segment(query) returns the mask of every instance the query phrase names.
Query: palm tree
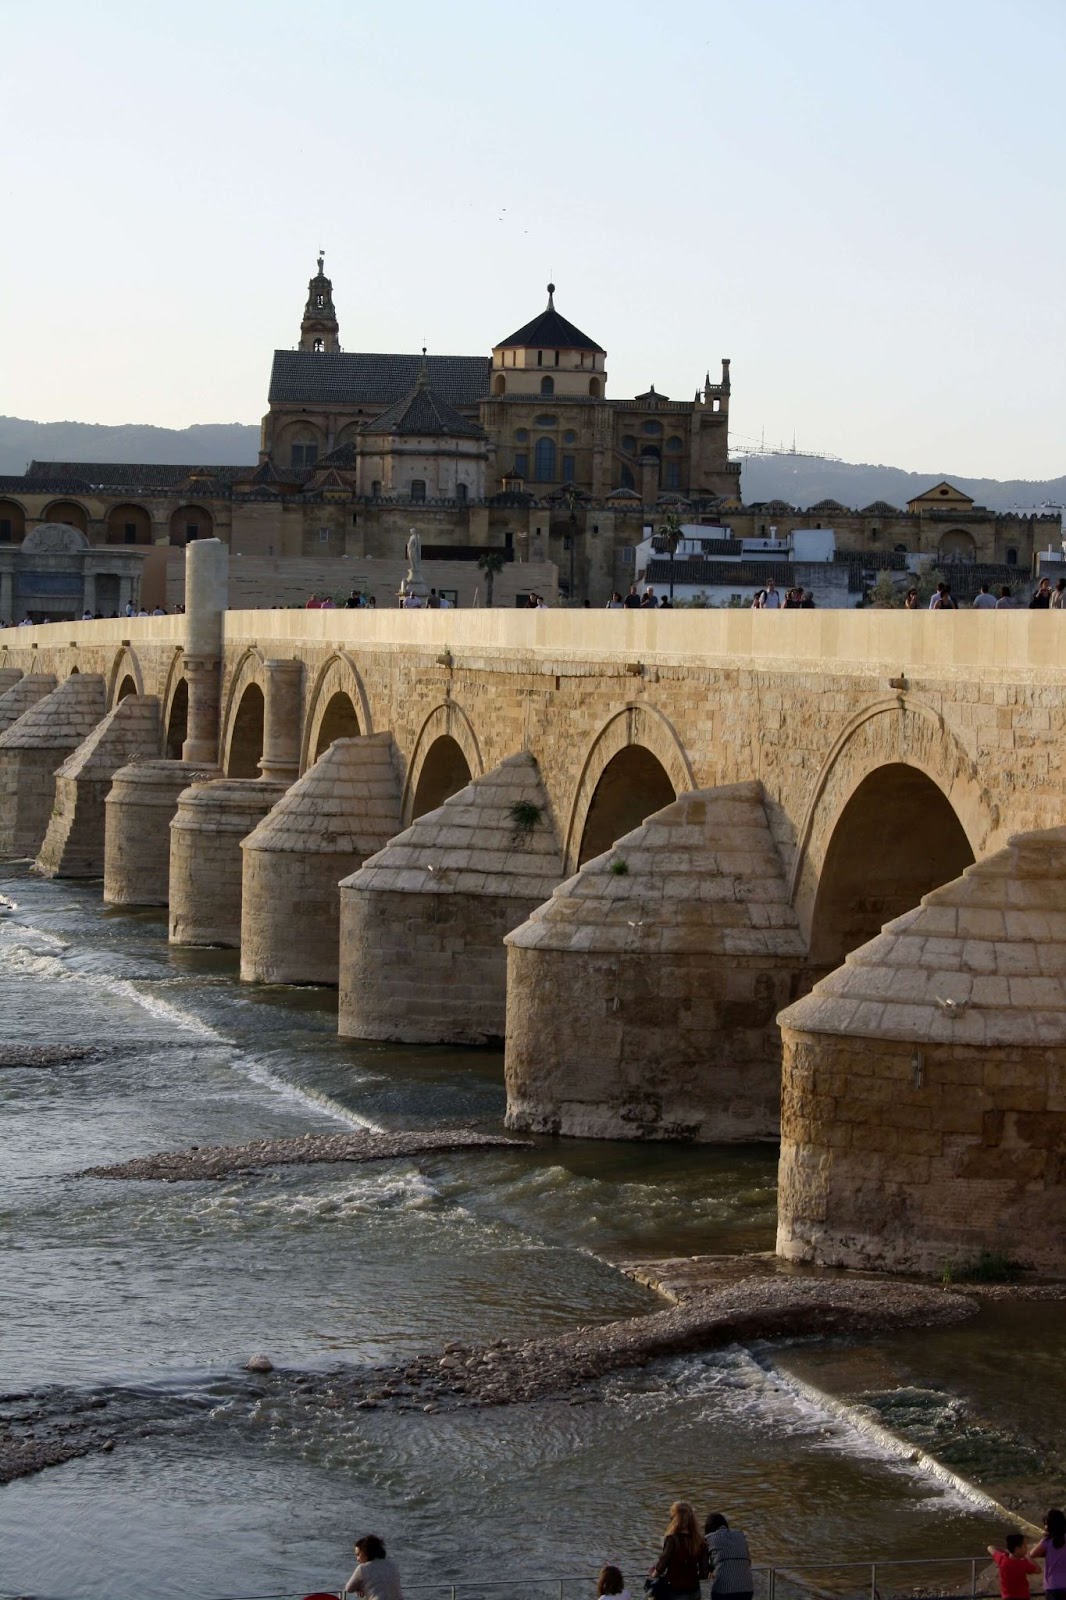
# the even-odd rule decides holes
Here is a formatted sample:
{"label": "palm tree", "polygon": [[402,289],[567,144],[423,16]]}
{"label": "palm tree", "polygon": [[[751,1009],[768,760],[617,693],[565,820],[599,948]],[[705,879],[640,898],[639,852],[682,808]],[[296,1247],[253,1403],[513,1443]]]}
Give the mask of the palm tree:
{"label": "palm tree", "polygon": [[667,513],[664,523],[658,530],[653,542],[653,547],[659,552],[669,552],[670,563],[669,597],[672,603],[674,598],[673,565],[677,548],[683,537],[683,527],[676,512]]}
{"label": "palm tree", "polygon": [[493,589],[495,576],[502,571],[504,564],[504,557],[501,551],[495,550],[488,550],[478,558],[477,563],[478,569],[484,572],[486,579],[487,605],[491,607],[493,603]]}

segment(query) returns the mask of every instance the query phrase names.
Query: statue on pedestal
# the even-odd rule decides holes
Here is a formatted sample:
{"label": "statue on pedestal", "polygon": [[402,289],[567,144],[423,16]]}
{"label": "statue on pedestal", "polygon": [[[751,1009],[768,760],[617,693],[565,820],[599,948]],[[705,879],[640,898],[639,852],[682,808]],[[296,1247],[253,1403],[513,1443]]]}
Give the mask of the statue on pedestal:
{"label": "statue on pedestal", "polygon": [[415,529],[411,529],[406,545],[406,552],[408,563],[408,572],[401,585],[400,594],[401,603],[406,602],[409,596],[424,605],[429,595],[429,587],[424,578],[421,561],[421,538]]}

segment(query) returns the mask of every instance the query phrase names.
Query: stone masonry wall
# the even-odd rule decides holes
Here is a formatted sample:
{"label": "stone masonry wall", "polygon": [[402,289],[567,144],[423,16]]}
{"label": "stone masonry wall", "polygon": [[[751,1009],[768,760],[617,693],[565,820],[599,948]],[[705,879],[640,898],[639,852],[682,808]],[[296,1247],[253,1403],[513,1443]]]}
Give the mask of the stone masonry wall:
{"label": "stone masonry wall", "polygon": [[967,1263],[985,1249],[997,1250],[1053,1274],[1066,1272],[1066,1151],[1061,1132],[1066,1111],[1066,1063],[1061,1049],[935,1045],[919,1050],[912,1044],[866,1037],[811,1036],[784,1028],[778,1253],[791,1260],[845,1267],[940,1273],[949,1263]]}

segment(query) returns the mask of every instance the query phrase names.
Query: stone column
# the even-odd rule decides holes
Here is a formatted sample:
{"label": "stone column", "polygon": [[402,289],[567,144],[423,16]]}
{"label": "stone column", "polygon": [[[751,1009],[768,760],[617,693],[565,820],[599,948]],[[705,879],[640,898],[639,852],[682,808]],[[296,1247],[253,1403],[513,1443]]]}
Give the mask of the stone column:
{"label": "stone column", "polygon": [[260,768],[262,778],[289,784],[298,777],[300,756],[303,666],[299,660],[272,659],[265,662],[264,740]]}
{"label": "stone column", "polygon": [[89,570],[87,564],[83,570],[83,586],[82,607],[83,611],[87,610],[96,613],[95,573]]}
{"label": "stone column", "polygon": [[202,539],[186,545],[186,578],[185,595],[186,617],[185,671],[188,687],[188,733],[181,752],[186,762],[214,764],[218,757],[223,629],[228,589],[228,547],[219,539]]}
{"label": "stone column", "polygon": [[10,568],[5,568],[0,571],[0,620],[11,623],[16,620],[13,613],[14,603],[13,580],[13,574]]}

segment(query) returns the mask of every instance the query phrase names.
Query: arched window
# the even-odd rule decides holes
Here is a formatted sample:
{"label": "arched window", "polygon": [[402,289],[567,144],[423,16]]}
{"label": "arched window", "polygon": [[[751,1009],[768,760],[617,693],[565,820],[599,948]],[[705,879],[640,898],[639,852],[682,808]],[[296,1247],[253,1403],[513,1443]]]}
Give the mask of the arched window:
{"label": "arched window", "polygon": [[467,503],[468,497],[468,486],[462,482],[457,483],[457,498],[461,504]]}
{"label": "arched window", "polygon": [[1006,564],[1012,566],[1016,566],[1018,562],[1018,552],[1016,548],[1011,547],[1006,550]]}
{"label": "arched window", "polygon": [[894,547],[894,553],[907,553],[907,546],[904,544],[896,544]]}
{"label": "arched window", "polygon": [[324,353],[324,340],[320,337],[316,337],[313,342],[313,346],[312,348],[314,353]]}
{"label": "arched window", "polygon": [[551,376],[546,376],[541,379],[540,392],[542,396],[550,396],[554,395],[554,380]]}
{"label": "arched window", "polygon": [[320,309],[324,308],[325,301],[323,293],[319,293],[316,297],[316,307]]}
{"label": "arched window", "polygon": [[594,398],[599,398],[601,393],[598,379],[592,378],[589,382],[589,395]]}
{"label": "arched window", "polygon": [[423,480],[412,480],[410,488],[410,498],[412,502],[424,502],[426,499],[426,482]]}
{"label": "arched window", "polygon": [[534,472],[535,480],[539,482],[553,482],[555,478],[556,448],[553,440],[547,437],[539,439],[535,447],[534,464]]}
{"label": "arched window", "polygon": [[666,440],[666,450],[672,452],[680,452],[683,448],[683,440],[677,436],[672,436]]}
{"label": "arched window", "polygon": [[493,381],[493,391],[494,395],[501,395],[505,392],[506,384],[505,377],[501,374],[496,376]]}

